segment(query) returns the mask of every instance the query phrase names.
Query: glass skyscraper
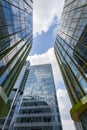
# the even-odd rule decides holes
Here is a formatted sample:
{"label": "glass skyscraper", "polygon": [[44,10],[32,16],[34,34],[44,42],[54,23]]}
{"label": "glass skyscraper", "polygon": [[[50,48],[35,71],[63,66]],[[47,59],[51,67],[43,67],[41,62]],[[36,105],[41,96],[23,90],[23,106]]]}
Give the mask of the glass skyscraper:
{"label": "glass skyscraper", "polygon": [[72,119],[75,121],[78,126],[79,130],[87,130],[87,0],[65,0],[65,3],[62,14],[58,30],[54,47],[55,54],[61,70],[69,96],[72,104],[72,107],[70,111]]}
{"label": "glass skyscraper", "polygon": [[32,46],[32,9],[33,1],[31,0],[0,0],[0,116],[2,116],[6,114],[8,112],[10,104],[8,100],[9,95],[18,76],[25,62],[26,58],[27,57]]}
{"label": "glass skyscraper", "polygon": [[60,118],[60,114],[58,108],[57,100],[56,96],[56,92],[53,78],[52,69],[50,64],[43,64],[45,65],[41,65],[31,66],[29,71],[27,68],[26,74],[27,72],[27,76],[24,78],[25,84],[25,88],[19,111],[15,121],[14,122],[13,126],[13,130],[48,130],[62,130],[62,128]]}
{"label": "glass skyscraper", "polygon": [[1,118],[0,119],[0,130],[12,130],[13,128],[13,126],[16,116],[18,113],[20,107],[21,101],[21,99],[23,95],[25,85],[26,81],[25,78],[26,80],[29,72],[29,70],[30,62],[27,61],[25,65],[23,67],[17,79],[11,92],[9,96],[9,100],[11,104],[11,105],[8,115]]}

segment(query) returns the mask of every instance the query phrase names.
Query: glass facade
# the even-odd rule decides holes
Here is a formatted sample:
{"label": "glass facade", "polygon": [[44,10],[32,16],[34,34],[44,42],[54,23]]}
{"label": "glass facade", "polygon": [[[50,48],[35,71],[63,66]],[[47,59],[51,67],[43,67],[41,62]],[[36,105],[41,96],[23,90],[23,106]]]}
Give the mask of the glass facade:
{"label": "glass facade", "polygon": [[67,89],[72,105],[72,107],[70,111],[72,119],[77,122],[79,122],[79,129],[82,129],[83,126],[83,130],[85,130],[87,129],[87,106],[87,0],[65,0],[65,2],[61,18],[58,30],[54,47],[55,54],[61,70],[65,83]]}
{"label": "glass facade", "polygon": [[26,58],[27,57],[32,46],[32,14],[33,8],[32,10],[33,1],[31,0],[0,0],[0,106],[3,106],[3,109],[0,110],[0,116],[4,114],[5,113],[3,113],[6,106],[7,103],[8,105],[8,97],[18,76],[25,62]]}
{"label": "glass facade", "polygon": [[25,88],[19,112],[15,121],[13,127],[14,130],[34,130],[62,130],[61,122],[60,120],[60,116],[58,108],[57,100],[56,96],[56,92],[53,78],[51,65],[49,64],[44,64],[46,65],[41,65],[31,66],[29,72],[27,73],[29,73],[27,78],[25,77],[24,81],[26,81]]}
{"label": "glass facade", "polygon": [[12,130],[15,119],[17,114],[18,114],[21,102],[21,99],[23,95],[24,88],[26,81],[25,79],[27,79],[27,76],[29,72],[29,69],[28,69],[30,65],[31,64],[27,61],[25,65],[23,67],[17,79],[11,92],[9,96],[9,100],[11,104],[11,107],[7,116],[5,116],[2,118],[0,118],[0,130]]}

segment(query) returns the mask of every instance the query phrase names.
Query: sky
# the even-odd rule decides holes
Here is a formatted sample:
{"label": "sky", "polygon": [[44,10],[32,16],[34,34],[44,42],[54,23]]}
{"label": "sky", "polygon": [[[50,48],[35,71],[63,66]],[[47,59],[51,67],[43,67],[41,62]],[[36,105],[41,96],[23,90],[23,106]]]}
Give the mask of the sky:
{"label": "sky", "polygon": [[43,64],[47,63],[51,63],[53,71],[54,78],[57,95],[59,107],[61,118],[63,129],[64,130],[69,130],[67,129],[74,130],[75,130],[73,121],[72,121],[70,116],[69,111],[71,107],[71,104],[63,81],[60,70],[55,57],[54,52],[53,46],[55,41],[56,36],[59,24],[59,22],[61,15],[64,3],[64,0],[53,0],[53,2],[49,0],[32,0],[34,1],[33,6],[33,45],[30,54],[27,59],[28,60],[30,60],[31,65]]}

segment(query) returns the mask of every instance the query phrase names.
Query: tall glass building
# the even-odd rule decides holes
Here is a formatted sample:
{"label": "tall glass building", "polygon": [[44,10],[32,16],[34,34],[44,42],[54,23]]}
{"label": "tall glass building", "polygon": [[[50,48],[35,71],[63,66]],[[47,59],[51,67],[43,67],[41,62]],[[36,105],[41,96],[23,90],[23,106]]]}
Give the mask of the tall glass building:
{"label": "tall glass building", "polygon": [[58,30],[54,47],[55,54],[61,70],[69,96],[72,104],[72,107],[70,111],[72,119],[76,122],[77,122],[79,129],[87,130],[87,0],[65,0],[65,3],[62,14],[59,27]]}
{"label": "tall glass building", "polygon": [[32,46],[32,7],[33,1],[31,0],[0,0],[0,116],[2,116],[8,112],[9,108],[9,103],[8,98],[10,93],[17,78],[25,62],[26,58],[27,57]]}
{"label": "tall glass building", "polygon": [[11,92],[9,96],[9,100],[11,104],[11,105],[8,115],[1,118],[0,119],[0,130],[13,130],[13,126],[16,116],[18,113],[20,107],[21,101],[23,94],[26,81],[25,79],[27,79],[29,71],[30,62],[27,61],[25,65],[23,67],[17,79]]}
{"label": "tall glass building", "polygon": [[30,67],[30,71],[27,70],[29,74],[27,75],[29,76],[25,77],[24,81],[26,81],[25,88],[22,100],[21,101],[21,105],[19,111],[19,112],[15,121],[13,125],[13,130],[33,130],[62,130],[61,122],[60,120],[60,116],[58,108],[57,100],[56,96],[56,92],[53,78],[52,69],[50,64],[43,64],[45,65],[40,65],[32,66]]}

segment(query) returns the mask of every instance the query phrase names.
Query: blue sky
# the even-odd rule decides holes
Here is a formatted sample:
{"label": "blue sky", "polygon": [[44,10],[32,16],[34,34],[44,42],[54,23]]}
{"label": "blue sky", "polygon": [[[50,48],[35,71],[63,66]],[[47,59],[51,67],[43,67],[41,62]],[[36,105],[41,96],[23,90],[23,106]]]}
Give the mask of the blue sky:
{"label": "blue sky", "polygon": [[71,130],[75,130],[73,123],[73,122],[70,117],[69,111],[71,107],[71,104],[66,90],[65,87],[60,70],[55,57],[54,52],[53,46],[54,44],[57,31],[60,17],[61,17],[61,15],[64,3],[64,0],[52,0],[54,1],[46,0],[34,0],[34,2],[33,9],[34,7],[33,14],[33,45],[30,54],[30,56],[28,56],[28,60],[30,60],[31,65],[43,64],[50,63],[51,63],[53,71],[54,78],[55,84],[58,100],[61,117],[62,122],[63,126],[63,130],[68,130],[68,128]]}
{"label": "blue sky", "polygon": [[56,33],[57,31],[58,24],[58,20],[57,16],[55,16],[52,23],[49,28],[47,32],[42,31],[42,33],[40,34],[36,34],[38,35],[34,36],[32,49],[31,50],[30,55],[39,54],[41,54],[47,51],[48,49],[53,47],[55,40]]}

